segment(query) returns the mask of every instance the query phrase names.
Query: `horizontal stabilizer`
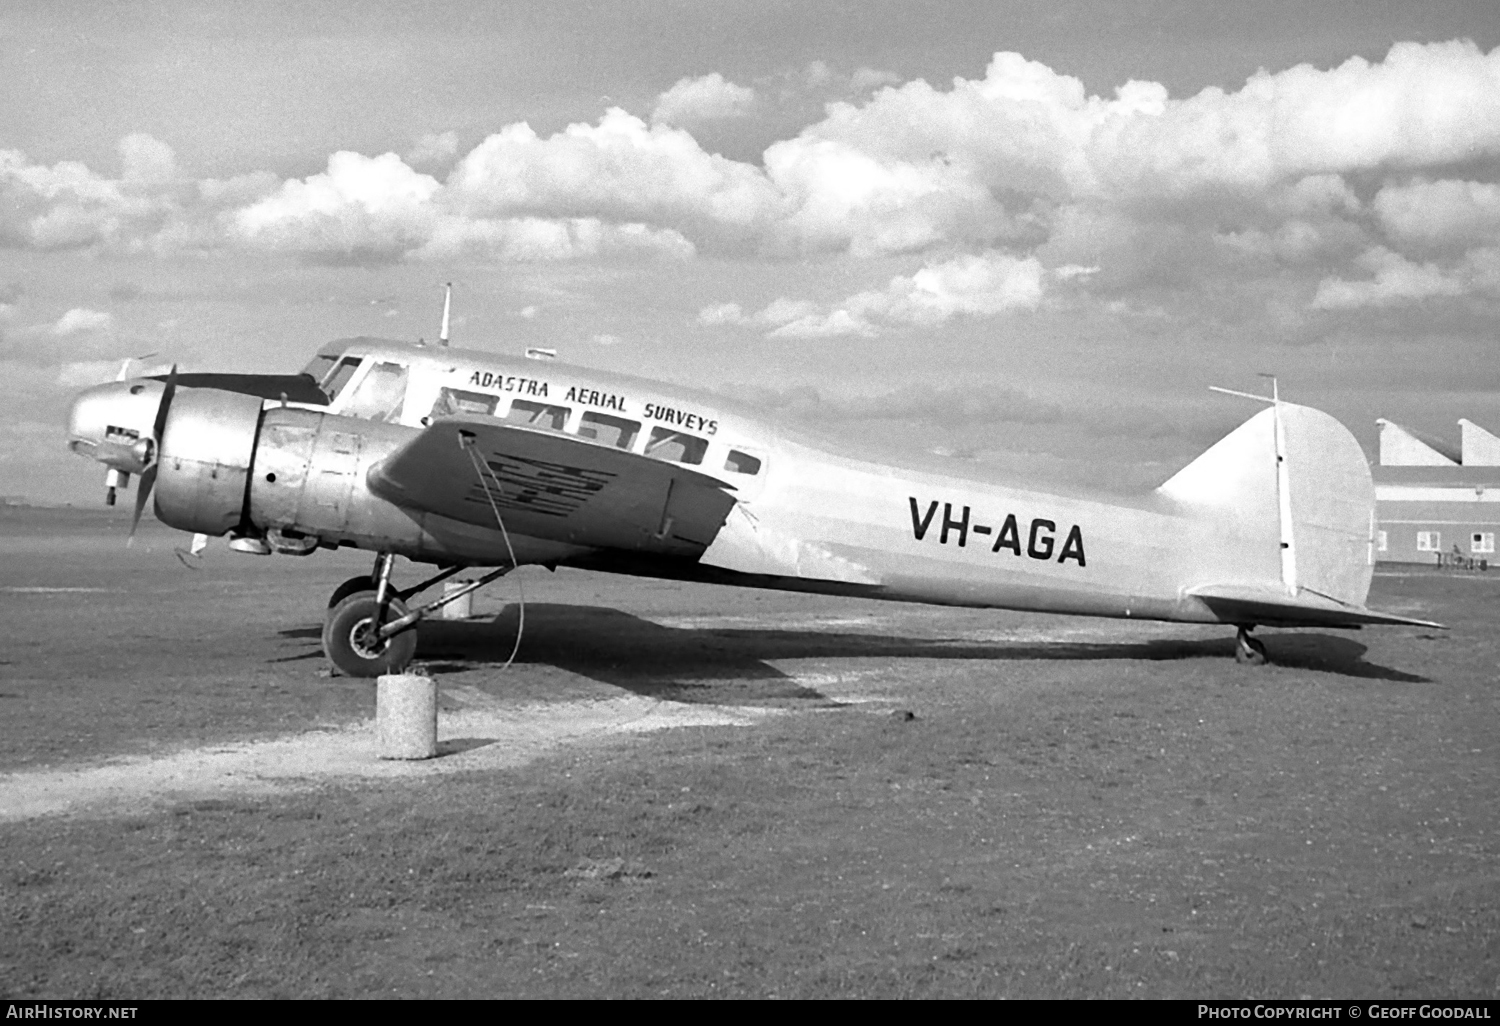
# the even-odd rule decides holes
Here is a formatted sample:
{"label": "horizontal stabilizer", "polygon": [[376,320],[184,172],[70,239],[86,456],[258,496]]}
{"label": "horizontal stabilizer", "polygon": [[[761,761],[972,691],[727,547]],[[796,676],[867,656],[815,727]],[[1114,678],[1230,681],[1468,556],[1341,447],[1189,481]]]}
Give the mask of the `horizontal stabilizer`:
{"label": "horizontal stabilizer", "polygon": [[1277,588],[1248,585],[1206,585],[1190,589],[1189,594],[1203,601],[1223,622],[1281,627],[1312,626],[1355,628],[1368,624],[1415,626],[1447,630],[1444,625],[1434,622],[1382,613],[1340,602],[1304,588],[1292,596]]}

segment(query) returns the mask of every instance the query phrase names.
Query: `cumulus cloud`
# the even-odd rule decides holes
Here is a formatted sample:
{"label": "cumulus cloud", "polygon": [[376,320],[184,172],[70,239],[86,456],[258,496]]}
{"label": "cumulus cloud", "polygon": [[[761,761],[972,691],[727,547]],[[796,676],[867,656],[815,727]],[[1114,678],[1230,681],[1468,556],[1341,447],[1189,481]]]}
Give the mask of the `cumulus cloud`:
{"label": "cumulus cloud", "polygon": [[957,181],[978,183],[993,191],[1016,190],[1068,202],[1181,204],[1215,197],[1325,209],[1358,206],[1338,175],[1394,167],[1418,167],[1500,152],[1500,51],[1485,56],[1470,44],[1398,45],[1381,65],[1355,58],[1328,72],[1302,66],[1279,73],[1260,72],[1233,94],[1213,87],[1187,99],[1173,100],[1158,83],[1129,82],[1109,98],[1087,95],[1079,81],[1015,54],[996,54],[982,81],[957,80],[948,92],[919,81],[883,91],[865,105],[835,104],[826,120],[767,152],[767,163],[806,160],[831,141],[890,166],[943,154]]}
{"label": "cumulus cloud", "polygon": [[660,96],[649,121],[618,109],[543,137],[523,123],[507,125],[462,155],[455,132],[430,132],[401,156],[336,152],[320,174],[283,181],[262,171],[202,182],[184,179],[169,145],[144,134],[121,140],[118,179],[66,160],[48,168],[15,151],[0,151],[0,246],[113,253],[260,250],[316,261],[374,263],[404,260],[562,260],[644,255],[681,260],[702,253],[765,256],[943,254],[951,258],[879,290],[811,310],[704,311],[702,324],[752,323],[795,334],[869,333],[888,323],[934,323],[951,316],[987,316],[1035,305],[1046,283],[1075,282],[1111,302],[1131,290],[1200,292],[1205,281],[1287,273],[1326,310],[1463,294],[1486,289],[1483,252],[1500,244],[1500,184],[1453,177],[1500,155],[1500,48],[1486,55],[1470,42],[1395,45],[1382,60],[1258,72],[1239,87],[1174,98],[1159,82],[1129,81],[1105,95],[1090,95],[1079,80],[1015,53],[996,53],[981,77],[937,86],[866,68],[846,74],[816,62],[783,77],[784,88],[840,96],[802,130],[769,146],[758,164],[707,152],[684,124],[739,116],[775,100],[775,83],[735,84],[718,73],[683,79]]}
{"label": "cumulus cloud", "polygon": [[1044,269],[1036,257],[1019,258],[995,251],[976,255],[967,255],[924,267],[911,276],[895,276],[883,290],[858,293],[825,312],[791,305],[773,313],[770,306],[757,317],[766,321],[783,321],[770,335],[774,337],[822,338],[843,335],[878,335],[880,322],[931,327],[957,316],[991,316],[1011,311],[1035,309],[1042,301]]}
{"label": "cumulus cloud", "polygon": [[885,86],[896,84],[900,82],[899,76],[887,71],[883,71],[867,67],[860,67],[854,71],[850,77],[850,87],[857,92],[867,92]]}
{"label": "cumulus cloud", "polygon": [[508,261],[550,261],[623,255],[637,255],[682,258],[694,256],[695,247],[678,232],[638,223],[611,224],[596,218],[541,218],[537,217],[474,219],[445,215],[434,220],[428,241],[410,251],[410,255],[417,259],[444,260],[467,258]]}
{"label": "cumulus cloud", "polygon": [[130,247],[159,228],[174,206],[171,196],[144,194],[126,187],[123,181],[106,179],[79,162],[65,161],[49,167],[29,163],[23,152],[0,149],[0,244],[46,250],[94,247]]}
{"label": "cumulus cloud", "polygon": [[47,331],[53,336],[62,337],[88,332],[96,332],[110,329],[114,325],[113,317],[110,313],[82,308],[73,308],[65,312]]}
{"label": "cumulus cloud", "polygon": [[156,184],[173,182],[178,176],[175,154],[171,147],[147,134],[135,133],[123,138],[119,145],[124,183]]}
{"label": "cumulus cloud", "polygon": [[1429,181],[1418,179],[1408,183],[1383,187],[1375,197],[1372,205],[1383,231],[1396,243],[1426,251],[1460,252],[1478,244],[1500,242],[1500,184],[1452,180]]}
{"label": "cumulus cloud", "polygon": [[730,302],[702,307],[698,319],[698,323],[708,326],[743,323],[746,318],[743,310],[739,303]]}
{"label": "cumulus cloud", "polygon": [[452,209],[472,218],[519,216],[557,217],[584,216],[615,222],[635,222],[672,230],[700,245],[724,245],[753,238],[780,213],[784,202],[760,169],[705,152],[688,132],[665,125],[650,125],[618,108],[606,112],[597,125],[575,124],[543,140],[527,124],[512,125],[490,137],[463,158],[448,180],[446,202]]}
{"label": "cumulus cloud", "polygon": [[745,117],[751,112],[756,100],[755,89],[730,83],[718,72],[696,78],[682,78],[659,96],[651,117],[652,124],[688,125],[707,120]]}
{"label": "cumulus cloud", "polygon": [[1350,280],[1328,275],[1320,283],[1310,307],[1320,310],[1341,310],[1403,306],[1434,299],[1467,297],[1492,300],[1500,298],[1500,246],[1483,246],[1471,250],[1458,259],[1418,262],[1383,247],[1376,247],[1361,255],[1354,263],[1374,276],[1367,279]]}
{"label": "cumulus cloud", "polygon": [[276,192],[234,213],[234,230],[249,244],[266,249],[296,252],[326,259],[395,259],[425,243],[432,233],[436,212],[430,202],[441,186],[436,179],[409,168],[394,152],[371,158],[343,150],[329,157],[327,172],[284,183]]}
{"label": "cumulus cloud", "polygon": [[1331,277],[1323,279],[1311,304],[1314,309],[1331,310],[1389,306],[1410,303],[1441,296],[1459,296],[1467,290],[1465,284],[1455,276],[1446,273],[1433,263],[1418,264],[1383,247],[1378,247],[1362,255],[1357,262],[1375,275],[1369,280],[1349,281]]}
{"label": "cumulus cloud", "polygon": [[[110,313],[77,306],[66,311],[53,321],[27,325],[0,333],[3,358],[33,367],[70,361],[96,362],[109,359],[119,346],[116,320]],[[14,315],[9,309],[0,312],[0,326],[4,326]],[[113,366],[118,368],[118,359]]]}
{"label": "cumulus cloud", "polygon": [[438,170],[450,167],[457,157],[459,149],[459,141],[457,133],[452,130],[441,133],[428,133],[418,139],[404,157],[405,163],[416,169]]}

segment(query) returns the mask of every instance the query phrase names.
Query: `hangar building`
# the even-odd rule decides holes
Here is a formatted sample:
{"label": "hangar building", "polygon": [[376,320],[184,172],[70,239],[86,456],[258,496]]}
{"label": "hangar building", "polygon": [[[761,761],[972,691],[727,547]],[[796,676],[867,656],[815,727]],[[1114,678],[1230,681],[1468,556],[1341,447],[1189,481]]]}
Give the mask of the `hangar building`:
{"label": "hangar building", "polygon": [[1380,463],[1372,469],[1376,492],[1376,561],[1385,562],[1474,565],[1496,561],[1495,539],[1500,530],[1500,438],[1468,420],[1460,420],[1461,444],[1457,451],[1440,441],[1423,438],[1393,422],[1380,419]]}

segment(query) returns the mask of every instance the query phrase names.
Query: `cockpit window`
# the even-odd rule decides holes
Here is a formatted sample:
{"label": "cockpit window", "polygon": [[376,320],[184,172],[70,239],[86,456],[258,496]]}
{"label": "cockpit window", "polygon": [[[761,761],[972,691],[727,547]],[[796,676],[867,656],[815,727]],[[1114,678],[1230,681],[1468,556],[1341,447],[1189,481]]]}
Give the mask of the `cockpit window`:
{"label": "cockpit window", "polygon": [[349,356],[340,361],[336,367],[326,371],[320,382],[321,389],[329,398],[330,403],[335,400],[358,368],[363,358],[358,356]]}
{"label": "cockpit window", "polygon": [[407,367],[392,363],[378,363],[369,370],[339,412],[343,415],[363,419],[394,423],[399,421],[404,403],[407,381]]}
{"label": "cockpit window", "polygon": [[316,356],[302,369],[301,373],[311,378],[316,383],[321,383],[338,358],[337,354],[327,354],[321,353]]}
{"label": "cockpit window", "polygon": [[647,443],[644,455],[652,458],[692,465],[697,465],[703,462],[708,444],[706,439],[687,434],[663,427],[656,427],[652,431]]}

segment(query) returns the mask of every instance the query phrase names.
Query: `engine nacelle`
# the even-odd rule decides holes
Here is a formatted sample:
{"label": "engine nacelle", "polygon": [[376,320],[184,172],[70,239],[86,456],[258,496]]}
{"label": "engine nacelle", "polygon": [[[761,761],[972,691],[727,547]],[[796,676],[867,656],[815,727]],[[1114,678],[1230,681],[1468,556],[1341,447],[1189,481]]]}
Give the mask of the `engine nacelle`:
{"label": "engine nacelle", "polygon": [[424,529],[424,517],[408,513],[370,492],[366,483],[367,472],[417,432],[412,428],[361,420],[297,408],[272,408],[265,411],[249,487],[248,520],[258,528],[317,538],[327,545],[349,544],[418,558],[440,547]]}
{"label": "engine nacelle", "polygon": [[417,433],[415,428],[363,420],[294,407],[263,407],[262,398],[214,389],[180,389],[174,398],[163,434],[155,494],[158,518],[171,526],[196,533],[219,536],[231,531],[269,539],[274,551],[308,553],[315,546],[351,545],[428,561],[469,561],[489,565],[504,557],[493,530],[402,508],[374,494],[367,485],[368,472]]}
{"label": "engine nacelle", "polygon": [[248,480],[260,427],[262,400],[257,397],[214,389],[182,389],[175,394],[161,440],[155,494],[156,516],[166,524],[185,531],[218,536],[241,525],[246,511]]}

